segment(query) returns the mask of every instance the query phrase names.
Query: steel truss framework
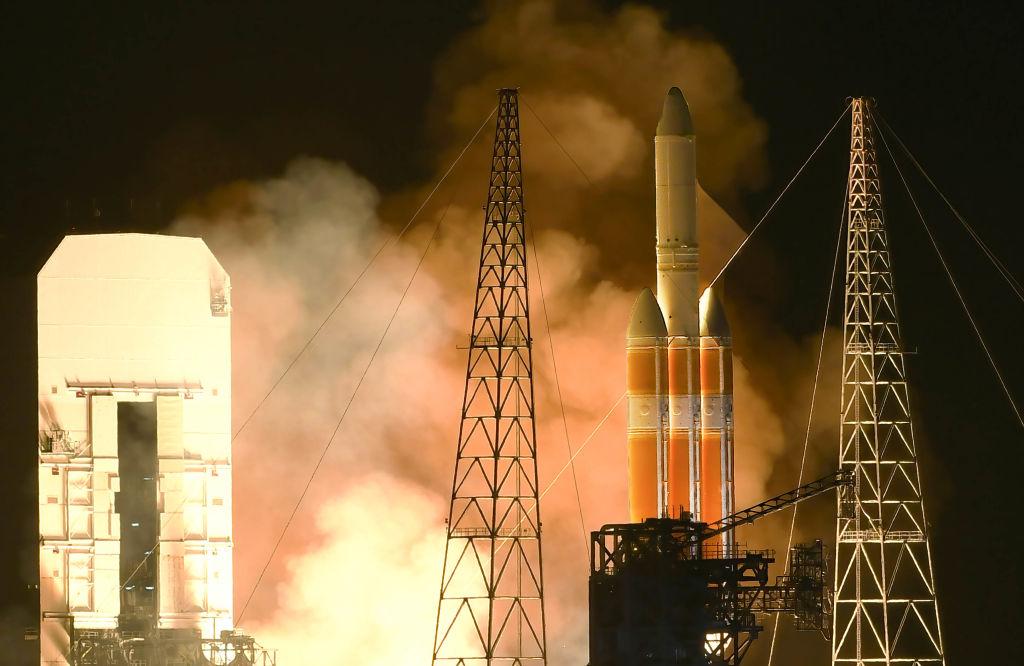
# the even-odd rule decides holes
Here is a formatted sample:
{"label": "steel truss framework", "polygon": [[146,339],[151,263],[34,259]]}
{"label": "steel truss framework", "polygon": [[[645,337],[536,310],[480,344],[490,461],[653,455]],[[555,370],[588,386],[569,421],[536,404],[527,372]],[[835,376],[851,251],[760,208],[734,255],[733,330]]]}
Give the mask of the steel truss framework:
{"label": "steel truss framework", "polygon": [[263,648],[251,637],[238,632],[224,631],[218,639],[202,638],[197,631],[185,629],[171,629],[131,632],[116,630],[73,630],[72,650],[68,661],[74,666],[277,666],[276,652]]}
{"label": "steel truss framework", "polygon": [[546,663],[546,646],[532,362],[532,341],[530,329],[518,97],[516,89],[499,90],[498,110],[475,303],[461,423],[447,531],[447,539],[432,663],[472,666],[505,666]]}
{"label": "steel truss framework", "polygon": [[605,526],[591,535],[590,618],[590,666],[623,666],[643,663],[688,666],[739,666],[762,628],[758,615],[769,613],[793,613],[797,629],[827,632],[831,599],[826,583],[827,557],[821,541],[792,548],[790,571],[769,586],[769,565],[774,562],[773,552],[709,543],[710,533],[703,523],[695,523],[687,516],[679,519],[649,519],[642,523]]}
{"label": "steel truss framework", "polygon": [[851,152],[848,191],[841,438],[839,449],[840,469],[853,475],[855,487],[840,494],[838,502],[832,656],[832,664],[943,664],[944,660],[925,512],[912,427],[908,388],[897,315],[870,100],[859,98],[852,100]]}

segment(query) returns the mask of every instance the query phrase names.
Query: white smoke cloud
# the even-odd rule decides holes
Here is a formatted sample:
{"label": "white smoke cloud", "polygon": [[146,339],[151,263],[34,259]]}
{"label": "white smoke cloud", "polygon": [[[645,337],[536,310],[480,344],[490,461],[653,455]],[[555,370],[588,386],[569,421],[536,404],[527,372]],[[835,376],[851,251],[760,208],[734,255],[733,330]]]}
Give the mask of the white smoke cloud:
{"label": "white smoke cloud", "polygon": [[317,511],[316,529],[326,540],[322,546],[288,559],[284,581],[277,585],[278,606],[273,623],[259,625],[259,640],[265,645],[282,647],[281,664],[357,663],[367,666],[389,666],[422,663],[432,644],[438,579],[444,548],[444,531],[437,529],[447,508],[437,495],[384,474],[369,474],[350,483]]}

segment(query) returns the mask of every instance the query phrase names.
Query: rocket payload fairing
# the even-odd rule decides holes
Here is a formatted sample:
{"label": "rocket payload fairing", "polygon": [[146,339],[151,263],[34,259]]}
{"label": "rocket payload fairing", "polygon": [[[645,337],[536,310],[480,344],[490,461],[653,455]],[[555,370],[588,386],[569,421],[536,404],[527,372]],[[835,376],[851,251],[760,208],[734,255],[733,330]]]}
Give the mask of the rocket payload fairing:
{"label": "rocket payload fairing", "polygon": [[704,523],[717,520],[734,511],[731,337],[723,308],[710,288],[701,296],[698,278],[698,236],[695,131],[683,93],[674,87],[667,94],[655,138],[657,296],[646,288],[636,300],[627,332],[628,460],[630,519],[636,523],[650,517],[676,516],[685,510]]}

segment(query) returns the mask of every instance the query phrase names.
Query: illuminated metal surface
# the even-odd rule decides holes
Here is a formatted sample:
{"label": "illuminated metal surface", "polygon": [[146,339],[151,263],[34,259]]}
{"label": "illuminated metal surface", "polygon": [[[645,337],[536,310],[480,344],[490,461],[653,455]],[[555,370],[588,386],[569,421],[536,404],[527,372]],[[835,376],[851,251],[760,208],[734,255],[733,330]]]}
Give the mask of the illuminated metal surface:
{"label": "illuminated metal surface", "polygon": [[850,488],[853,483],[853,475],[845,471],[839,471],[803,485],[797,488],[745,509],[734,513],[718,521],[706,524],[704,537],[709,539],[714,536],[722,534],[776,512],[801,501],[815,497],[825,492],[835,489]]}
{"label": "illuminated metal surface", "polygon": [[876,154],[870,101],[859,97],[852,102],[851,153],[848,192],[847,247],[841,434],[839,453],[840,468],[854,475],[855,487],[841,494],[838,502],[832,664],[944,664],[934,581],[914,438]]}
{"label": "illuminated metal surface", "polygon": [[516,89],[501,89],[499,93],[498,112],[464,396],[434,646],[433,663],[472,666],[546,664],[546,646],[532,364],[532,342],[529,317],[518,98]]}
{"label": "illuminated metal surface", "polygon": [[[213,639],[232,627],[230,284],[227,275],[201,239],[138,234],[69,236],[65,238],[38,275],[39,397],[40,636],[41,664],[67,664],[77,639],[82,649],[99,641],[124,639],[128,634],[191,636]],[[141,431],[130,433],[128,417],[141,417]],[[148,458],[138,464],[139,442],[148,447]]]}

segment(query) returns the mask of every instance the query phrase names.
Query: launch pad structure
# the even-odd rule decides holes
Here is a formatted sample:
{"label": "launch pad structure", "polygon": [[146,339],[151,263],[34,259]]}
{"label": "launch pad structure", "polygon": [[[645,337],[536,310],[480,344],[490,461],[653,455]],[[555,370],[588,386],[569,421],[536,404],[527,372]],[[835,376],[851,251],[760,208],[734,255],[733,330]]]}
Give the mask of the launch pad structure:
{"label": "launch pad structure", "polygon": [[[731,358],[727,324],[710,291],[705,295],[703,323],[697,315],[695,188],[692,125],[680,90],[671,90],[659,128],[659,155],[672,166],[665,169],[665,222],[658,228],[672,254],[690,258],[681,264],[659,260],[659,267],[678,273],[693,298],[666,298],[676,339],[672,337],[651,291],[642,293],[629,328],[631,513],[656,511],[656,515],[631,524],[608,525],[591,535],[591,666],[620,666],[633,663],[738,665],[761,628],[755,614],[793,612],[799,627],[829,633],[831,601],[826,582],[827,556],[821,541],[793,548],[790,570],[769,586],[768,567],[774,560],[773,553],[739,547],[732,538],[735,528],[797,502],[853,482],[847,473],[835,474],[740,512],[724,514],[732,505]],[[535,424],[518,97],[516,89],[498,90],[497,118],[460,429],[447,530],[447,544],[439,597],[432,663],[459,666],[547,664]],[[715,497],[715,508],[705,503],[704,519],[684,510],[669,516],[670,499],[684,496],[698,508],[702,498]],[[669,436],[672,409],[685,404],[687,415],[676,435]],[[706,383],[697,368],[703,360],[728,379]],[[717,465],[705,461],[694,439],[706,436]],[[702,427],[697,414],[706,395],[709,419],[717,428]],[[664,361],[677,370],[675,381],[664,381]],[[713,484],[699,482],[703,471],[714,470]]]}
{"label": "launch pad structure", "polygon": [[65,237],[38,275],[39,403],[38,473],[39,487],[40,663],[46,666],[187,666],[272,665],[275,657],[233,626],[230,287],[230,278],[201,239],[147,234],[102,234]]}
{"label": "launch pad structure", "polygon": [[724,544],[715,537],[809,498],[853,484],[850,474],[836,473],[710,524],[698,522],[686,515],[679,518],[654,518],[638,523],[605,526],[591,535],[590,615],[590,666],[622,666],[629,664],[703,666],[707,664],[738,665],[762,629],[757,616],[769,613],[792,613],[798,630],[816,630],[828,637],[831,620],[831,596],[827,579],[827,552],[821,540],[791,548],[789,571],[769,586],[769,565],[775,561],[773,551],[748,549],[738,544]]}
{"label": "launch pad structure", "polygon": [[258,645],[253,637],[233,630],[224,630],[218,638],[203,637],[201,632],[193,630],[122,631],[80,630],[72,629],[72,649],[68,660],[74,666],[277,666],[276,654]]}

